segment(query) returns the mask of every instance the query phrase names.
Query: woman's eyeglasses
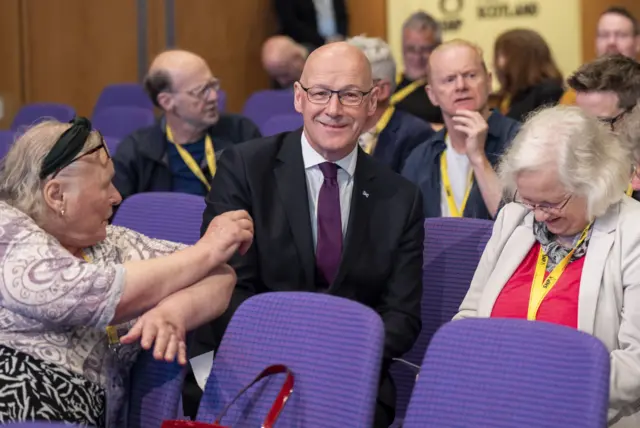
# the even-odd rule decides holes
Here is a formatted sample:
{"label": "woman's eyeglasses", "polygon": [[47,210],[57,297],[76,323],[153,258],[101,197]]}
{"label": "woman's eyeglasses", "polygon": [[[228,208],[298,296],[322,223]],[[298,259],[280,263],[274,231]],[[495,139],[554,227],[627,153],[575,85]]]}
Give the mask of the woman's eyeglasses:
{"label": "woman's eyeglasses", "polygon": [[524,201],[518,197],[517,189],[512,200],[517,203],[522,205],[526,208],[531,211],[539,210],[544,213],[554,215],[559,215],[571,199],[573,195],[570,195],[564,200],[555,204],[534,204]]}

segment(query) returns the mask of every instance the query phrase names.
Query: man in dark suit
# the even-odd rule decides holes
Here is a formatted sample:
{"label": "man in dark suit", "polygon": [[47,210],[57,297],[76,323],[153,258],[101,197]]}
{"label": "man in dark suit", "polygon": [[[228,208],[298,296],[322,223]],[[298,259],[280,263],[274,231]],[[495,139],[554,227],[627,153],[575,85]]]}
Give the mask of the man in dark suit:
{"label": "man in dark suit", "polygon": [[347,36],[348,28],[348,18],[345,0],[275,0],[274,5],[280,28],[280,33],[290,37],[297,42],[304,45],[312,50],[328,42],[342,40]]}
{"label": "man in dark suit", "polygon": [[376,111],[373,116],[369,118],[365,127],[366,131],[359,138],[360,145],[363,150],[387,165],[396,172],[400,173],[407,157],[416,146],[426,141],[435,133],[429,124],[408,113],[401,111],[390,105],[390,99],[395,89],[396,64],[388,44],[379,38],[372,38],[357,36],[347,40],[348,43],[362,50],[371,64],[373,80],[379,90]]}
{"label": "man in dark suit", "polygon": [[210,186],[211,177],[215,174],[216,161],[221,152],[235,144],[261,136],[258,128],[247,118],[233,114],[222,114],[218,111],[217,98],[219,83],[204,60],[191,52],[174,50],[161,53],[155,58],[145,79],[144,84],[154,104],[165,113],[153,126],[135,131],[121,142],[113,157],[115,172],[113,183],[124,199],[136,193],[155,191],[172,191],[205,196]]}
{"label": "man in dark suit", "polygon": [[402,174],[421,188],[425,202],[425,217],[469,217],[487,219],[495,218],[503,199],[503,189],[495,170],[500,157],[520,129],[520,123],[491,110],[488,105],[488,96],[491,91],[491,76],[482,57],[482,50],[473,43],[459,39],[446,42],[434,50],[429,59],[429,79],[427,89],[433,104],[440,107],[444,116],[445,127],[426,142],[416,147],[406,160]]}
{"label": "man in dark suit", "polygon": [[[255,243],[247,253],[229,261],[239,277],[228,311],[211,325],[196,331],[191,355],[205,352],[218,345],[230,318],[241,303],[253,295],[273,291],[305,291],[324,292],[358,301],[376,310],[384,321],[385,337],[383,369],[375,417],[377,427],[388,427],[395,415],[395,389],[388,372],[391,359],[402,355],[412,347],[421,329],[420,311],[422,291],[423,216],[421,194],[415,186],[358,148],[357,140],[367,121],[375,112],[378,89],[373,83],[370,64],[360,50],[343,42],[322,46],[310,55],[300,80],[295,85],[295,107],[304,116],[304,129],[242,144],[227,150],[222,157],[207,200],[203,229],[217,213],[246,208],[255,222]],[[188,407],[190,398],[185,390],[185,403]]]}

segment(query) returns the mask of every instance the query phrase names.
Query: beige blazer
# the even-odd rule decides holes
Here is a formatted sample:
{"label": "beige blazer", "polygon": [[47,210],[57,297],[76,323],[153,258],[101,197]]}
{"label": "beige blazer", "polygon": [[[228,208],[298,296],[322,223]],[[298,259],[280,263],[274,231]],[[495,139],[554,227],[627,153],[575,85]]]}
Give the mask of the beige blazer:
{"label": "beige blazer", "polygon": [[[610,207],[607,213],[594,222],[581,279],[578,308],[578,329],[599,338],[610,352],[611,370],[610,383],[609,425],[618,428],[640,428],[640,203],[626,196],[621,202]],[[482,256],[467,294],[454,318],[489,317],[497,297],[506,283],[530,250],[535,241],[533,230],[533,213],[518,204],[505,205],[496,219],[492,235]]]}

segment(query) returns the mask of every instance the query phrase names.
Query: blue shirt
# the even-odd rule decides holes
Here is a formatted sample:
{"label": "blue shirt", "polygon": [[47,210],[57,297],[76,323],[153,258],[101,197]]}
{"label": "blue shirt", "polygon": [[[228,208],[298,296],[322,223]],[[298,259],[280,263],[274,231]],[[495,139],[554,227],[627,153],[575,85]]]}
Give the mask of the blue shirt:
{"label": "blue shirt", "polygon": [[[192,172],[183,160],[180,155],[174,144],[168,142],[167,147],[167,153],[170,170],[172,174],[172,192],[178,192],[206,196],[207,189],[197,176]],[[190,153],[198,165],[202,165],[205,158],[205,142],[204,138],[196,142],[182,145],[185,150]],[[205,176],[209,176],[208,167],[203,168]]]}

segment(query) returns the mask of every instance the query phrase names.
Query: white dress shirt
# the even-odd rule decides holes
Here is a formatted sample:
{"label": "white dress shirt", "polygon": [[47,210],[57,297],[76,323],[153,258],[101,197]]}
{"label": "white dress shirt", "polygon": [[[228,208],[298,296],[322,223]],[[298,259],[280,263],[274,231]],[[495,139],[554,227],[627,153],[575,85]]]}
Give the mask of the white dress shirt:
{"label": "white dress shirt", "polygon": [[318,32],[324,39],[337,35],[337,26],[335,18],[335,13],[333,5],[333,0],[313,0],[316,11]]}
{"label": "white dress shirt", "polygon": [[[450,138],[447,136],[445,140],[447,148],[445,153],[446,155],[448,174],[455,202],[459,210],[460,209],[467,191],[469,181],[470,163],[466,154],[459,154],[451,146]],[[444,187],[444,181],[441,176],[441,217],[450,217],[451,215],[447,201],[446,194]]]}
{"label": "white dress shirt", "polygon": [[[328,161],[312,148],[303,131],[301,140],[302,148],[302,153],[305,171],[309,201],[309,210],[311,217],[312,235],[315,249],[317,243],[317,209],[320,190],[324,181],[324,176],[318,165]],[[355,171],[357,159],[357,144],[348,155],[334,163],[339,167],[337,173],[337,179],[339,187],[342,230],[343,238],[346,233],[348,223]]]}

